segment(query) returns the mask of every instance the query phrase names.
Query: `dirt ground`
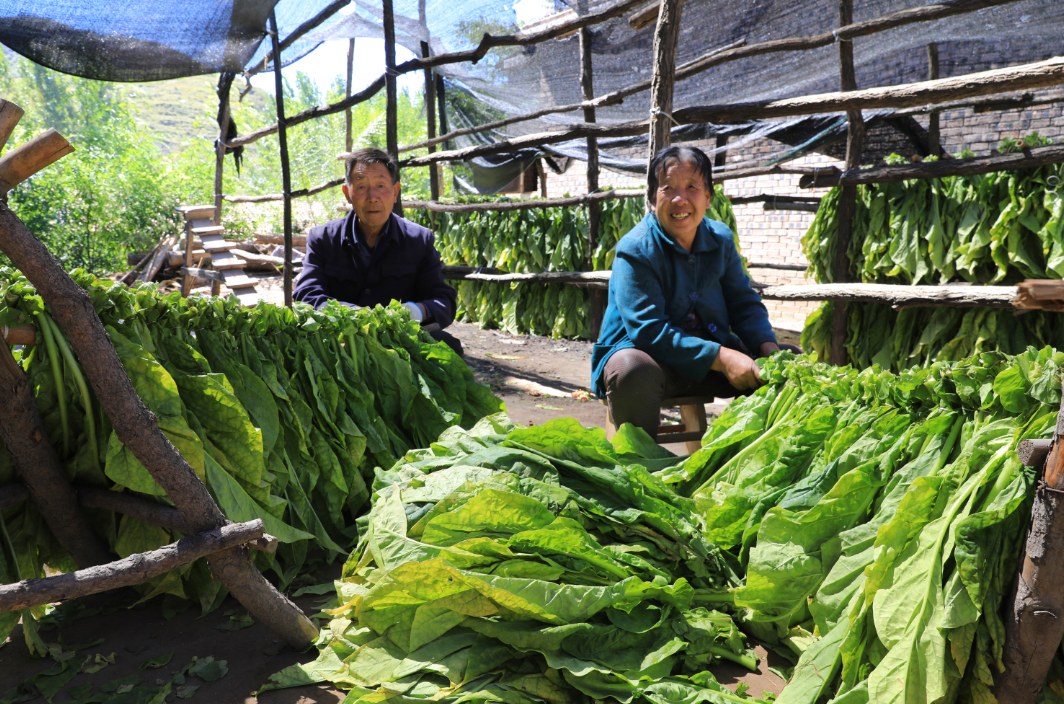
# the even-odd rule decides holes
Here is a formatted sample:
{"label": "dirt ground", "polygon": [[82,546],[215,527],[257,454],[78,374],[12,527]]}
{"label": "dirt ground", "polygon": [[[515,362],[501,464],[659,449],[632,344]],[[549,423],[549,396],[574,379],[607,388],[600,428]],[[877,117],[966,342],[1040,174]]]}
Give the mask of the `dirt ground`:
{"label": "dirt ground", "polygon": [[[112,597],[98,596],[90,609],[73,608],[59,626],[42,634],[46,642],[63,644],[65,650],[84,643],[77,656],[114,655],[114,663],[93,674],[78,674],[60,689],[53,702],[86,702],[88,695],[77,697],[68,690],[91,683],[95,695],[113,679],[140,678],[137,686],[160,686],[194,657],[226,661],[227,673],[212,683],[189,674],[185,685],[199,686],[188,697],[190,703],[237,704],[259,701],[263,704],[341,703],[345,694],[327,686],[310,686],[265,692],[256,699],[255,692],[276,672],[294,663],[312,661],[316,652],[298,653],[283,645],[259,622],[238,630],[221,630],[246,613],[232,598],[214,612],[200,619],[197,606],[176,615],[165,613],[161,599],[129,608],[133,600],[128,593]],[[590,384],[591,342],[562,341],[483,330],[474,325],[457,323],[448,330],[462,341],[467,361],[477,377],[505,401],[510,418],[521,426],[540,424],[554,418],[573,417],[587,426],[606,427],[606,408],[598,400],[585,398]],[[54,661],[31,658],[18,627],[5,643],[0,643],[0,700],[23,680],[52,668]],[[782,659],[758,646],[761,672],[753,673],[730,663],[713,669],[721,683],[733,689],[745,681],[750,696],[780,692],[785,682],[768,668],[788,664]],[[265,279],[258,287],[268,301],[282,302],[279,278]],[[294,599],[309,614],[317,614],[324,597],[308,595]],[[314,576],[314,583],[327,582],[339,575],[338,563]],[[140,669],[146,660],[164,658],[173,654],[159,669]],[[147,704],[147,698],[137,699],[135,690],[113,702]],[[724,403],[706,406],[711,420],[724,409]],[[663,421],[679,422],[676,411],[665,411]],[[666,447],[683,455],[683,444]],[[179,702],[176,689],[165,701]]]}

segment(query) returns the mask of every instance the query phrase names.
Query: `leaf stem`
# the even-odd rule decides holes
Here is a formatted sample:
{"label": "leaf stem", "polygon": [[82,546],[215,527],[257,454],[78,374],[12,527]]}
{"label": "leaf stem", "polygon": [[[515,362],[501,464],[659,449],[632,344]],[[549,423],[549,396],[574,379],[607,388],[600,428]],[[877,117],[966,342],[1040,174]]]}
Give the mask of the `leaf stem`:
{"label": "leaf stem", "polygon": [[68,365],[71,374],[79,390],[85,410],[85,419],[88,442],[91,449],[94,469],[101,470],[99,459],[99,447],[97,443],[95,418],[93,412],[92,398],[89,392],[86,382],[79,365],[57,324],[46,315],[41,315],[42,319],[50,326],[55,326],[52,331],[57,345]]}
{"label": "leaf stem", "polygon": [[757,659],[747,655],[739,655],[726,648],[718,646],[710,646],[709,651],[715,656],[732,661],[741,665],[754,672],[758,671],[758,663]]}
{"label": "leaf stem", "polygon": [[62,372],[62,362],[56,348],[56,344],[51,328],[44,320],[48,315],[43,312],[37,316],[41,321],[40,327],[42,331],[56,389],[57,402],[59,407],[62,431],[63,459],[69,456],[70,435],[69,420],[64,378]]}

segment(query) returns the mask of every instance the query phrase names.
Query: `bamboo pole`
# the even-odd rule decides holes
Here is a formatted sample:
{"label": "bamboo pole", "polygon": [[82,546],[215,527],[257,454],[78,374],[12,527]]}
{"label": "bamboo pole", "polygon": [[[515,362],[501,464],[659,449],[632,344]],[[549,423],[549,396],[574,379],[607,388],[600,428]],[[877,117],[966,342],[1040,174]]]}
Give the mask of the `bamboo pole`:
{"label": "bamboo pole", "polygon": [[0,586],[0,613],[62,601],[118,588],[136,585],[201,558],[221,551],[234,549],[263,535],[262,519],[256,519],[250,522],[230,524],[192,535],[154,551],[135,554],[121,560],[51,577],[26,580],[17,583]]}
{"label": "bamboo pole", "polygon": [[[593,37],[591,31],[587,26],[580,30],[579,43],[581,54],[581,86],[582,98],[587,101],[594,97],[593,80],[592,45]],[[599,200],[588,200],[588,270],[594,269],[594,254],[598,241],[601,211]],[[599,190],[599,162],[598,143],[596,137],[590,136],[587,140],[587,193],[594,194]],[[604,311],[603,294],[598,290],[591,290],[589,294],[589,323],[591,339],[598,340]],[[595,107],[586,107],[584,111],[584,122],[593,124],[596,120]]]}
{"label": "bamboo pole", "polygon": [[271,12],[270,24],[274,54],[277,59],[274,64],[276,113],[279,127],[279,146],[282,175],[282,184],[284,243],[284,258],[283,285],[285,306],[291,308],[293,304],[292,234],[291,176],[287,140],[287,125],[285,115],[281,61],[281,56],[275,12]]}
{"label": "bamboo pole", "polygon": [[[848,283],[850,264],[848,250],[852,235],[853,220],[856,212],[857,186],[848,185],[842,187],[838,207],[838,230],[834,276],[834,283],[843,284]],[[833,308],[831,354],[831,362],[839,367],[847,364],[846,342],[848,326],[847,302],[837,301]],[[864,132],[863,116],[859,110],[849,110],[847,114],[847,141],[846,164],[847,170],[856,169],[859,165]],[[844,40],[838,43],[840,74],[840,89],[844,92],[857,90],[854,67],[853,46],[852,41]],[[839,27],[849,26],[853,21],[853,0],[838,0]]]}
{"label": "bamboo pole", "polygon": [[[0,159],[0,196],[4,196],[12,188],[18,185],[35,173],[75,150],[62,135],[53,129],[48,129],[30,141],[10,151]],[[0,111],[0,120],[4,116]]]}
{"label": "bamboo pole", "polygon": [[1005,619],[1004,671],[995,675],[994,695],[998,701],[1010,704],[1034,704],[1040,692],[1064,633],[1064,515],[1064,403],[1062,403],[1053,437],[1053,446],[1039,475],[1039,485],[1034,497],[1024,556],[1012,593],[1013,600],[1012,611]]}
{"label": "bamboo pole", "polygon": [[[940,156],[941,152],[940,123],[940,111],[934,110],[929,113],[928,134],[927,138],[928,146],[928,155]],[[939,56],[937,43],[932,42],[927,45],[928,65],[928,80],[933,81],[939,79]]]}

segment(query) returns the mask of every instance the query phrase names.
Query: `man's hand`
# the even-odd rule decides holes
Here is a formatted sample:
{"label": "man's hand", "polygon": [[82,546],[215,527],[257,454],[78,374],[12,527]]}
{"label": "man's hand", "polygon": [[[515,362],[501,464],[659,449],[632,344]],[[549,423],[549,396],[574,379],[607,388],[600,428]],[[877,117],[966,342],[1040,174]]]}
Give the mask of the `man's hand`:
{"label": "man's hand", "polygon": [[713,363],[711,368],[725,375],[731,385],[740,390],[755,389],[763,384],[758,365],[748,356],[740,352],[725,347],[721,347],[716,358]]}

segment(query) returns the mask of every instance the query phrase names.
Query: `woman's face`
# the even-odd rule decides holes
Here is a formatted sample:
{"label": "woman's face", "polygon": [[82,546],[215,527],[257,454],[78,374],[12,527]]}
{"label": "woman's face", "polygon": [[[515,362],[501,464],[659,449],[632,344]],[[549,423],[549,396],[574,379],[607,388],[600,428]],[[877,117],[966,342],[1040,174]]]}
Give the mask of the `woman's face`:
{"label": "woman's face", "polygon": [[664,171],[660,176],[654,204],[652,209],[665,231],[688,249],[705,214],[710,197],[701,174],[692,163],[673,159],[667,162]]}

